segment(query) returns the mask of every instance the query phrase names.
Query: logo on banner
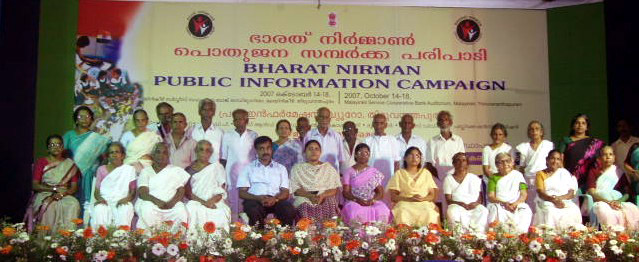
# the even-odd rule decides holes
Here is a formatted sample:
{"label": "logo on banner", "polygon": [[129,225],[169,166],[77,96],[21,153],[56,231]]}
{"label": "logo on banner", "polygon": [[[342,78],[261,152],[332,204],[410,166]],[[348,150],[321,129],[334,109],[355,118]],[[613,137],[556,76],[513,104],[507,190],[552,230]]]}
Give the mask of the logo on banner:
{"label": "logo on banner", "polygon": [[205,12],[198,12],[191,15],[188,20],[187,31],[194,37],[199,39],[208,37],[214,30],[213,19],[211,15]]}
{"label": "logo on banner", "polygon": [[461,17],[456,23],[456,35],[459,40],[467,44],[472,44],[476,42],[480,39],[481,35],[481,27],[480,29],[481,24],[476,18],[472,17]]}

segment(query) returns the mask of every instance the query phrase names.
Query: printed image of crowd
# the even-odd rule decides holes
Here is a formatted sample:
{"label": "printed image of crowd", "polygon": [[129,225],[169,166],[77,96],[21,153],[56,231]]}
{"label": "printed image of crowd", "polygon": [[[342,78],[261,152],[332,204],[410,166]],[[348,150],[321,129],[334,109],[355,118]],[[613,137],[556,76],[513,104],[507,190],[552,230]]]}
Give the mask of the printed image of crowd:
{"label": "printed image of crowd", "polygon": [[115,139],[119,139],[131,117],[135,108],[141,108],[143,101],[143,89],[140,84],[132,82],[126,70],[116,65],[120,55],[120,41],[111,39],[108,32],[102,32],[97,37],[87,36],[78,36],[76,43],[75,65],[76,69],[75,78],[75,108],[85,105],[92,109],[96,116],[95,131]]}

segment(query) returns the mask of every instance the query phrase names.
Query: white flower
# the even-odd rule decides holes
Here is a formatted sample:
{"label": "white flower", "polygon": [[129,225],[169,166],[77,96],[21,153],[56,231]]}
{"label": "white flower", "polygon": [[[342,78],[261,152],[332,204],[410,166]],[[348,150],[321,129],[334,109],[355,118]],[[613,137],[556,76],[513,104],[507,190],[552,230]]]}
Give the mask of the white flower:
{"label": "white flower", "polygon": [[83,237],[84,235],[84,229],[78,229],[73,233],[78,237]]}
{"label": "white flower", "polygon": [[302,251],[299,247],[295,247],[292,249],[296,252],[301,252]]}
{"label": "white flower", "polygon": [[8,242],[12,245],[14,245],[19,242],[18,241],[17,239],[12,239]]}
{"label": "white flower", "polygon": [[630,238],[632,239],[628,239],[628,242],[632,242],[631,243],[636,241],[637,240]]}
{"label": "white flower", "polygon": [[418,246],[414,246],[412,249],[412,252],[415,253],[419,253],[421,251],[419,247]]}
{"label": "white flower", "polygon": [[295,237],[298,238],[306,238],[308,235],[309,234],[305,231],[296,231],[295,233]]}
{"label": "white flower", "polygon": [[601,251],[596,251],[596,256],[599,258],[603,258],[607,257],[604,255],[606,254]]}
{"label": "white flower", "polygon": [[544,244],[544,248],[547,249],[551,249],[550,245],[548,244]]}
{"label": "white flower", "polygon": [[627,257],[632,258],[636,257],[632,254],[628,254]]}
{"label": "white flower", "polygon": [[87,254],[88,252],[89,254],[92,253],[93,250],[91,246],[87,246],[85,250]]}
{"label": "white flower", "polygon": [[251,239],[255,239],[253,240],[259,239],[263,236],[262,235],[258,233],[252,232],[250,235]]}
{"label": "white flower", "polygon": [[242,231],[247,232],[247,233],[251,231],[251,227],[248,225],[244,225],[241,227]]}
{"label": "white flower", "polygon": [[[193,230],[188,230],[186,236],[187,234],[187,239],[192,240],[192,239],[196,239],[199,235],[197,231]],[[114,234],[115,236],[115,233]]]}
{"label": "white flower", "polygon": [[426,252],[430,255],[434,254],[433,253],[433,251],[432,247],[428,246],[426,247],[425,248]]}
{"label": "white flower", "polygon": [[171,256],[176,256],[179,252],[179,248],[174,244],[170,244],[166,249],[166,252]]}
{"label": "white flower", "polygon": [[68,250],[70,249],[66,246],[63,246],[60,248],[66,252],[70,251]]}
{"label": "white flower", "polygon": [[111,243],[110,246],[112,248],[118,248],[120,245],[119,244],[114,242],[115,243]]}
{"label": "white flower", "polygon": [[188,260],[184,257],[180,257],[176,260],[174,261],[176,262],[187,262]]}
{"label": "white flower", "polygon": [[615,245],[618,243],[617,240],[613,240],[615,239],[611,240],[610,239],[609,244],[614,246]]}
{"label": "white flower", "polygon": [[117,230],[113,233],[113,237],[118,238],[125,237],[127,235],[127,231],[120,229],[118,230]]}
{"label": "white flower", "polygon": [[538,258],[539,261],[544,261],[546,259],[546,255],[542,253],[542,254],[539,255]]}
{"label": "white flower", "polygon": [[329,254],[328,252],[324,251],[323,251],[322,255],[323,257],[327,257]]}
{"label": "white flower", "polygon": [[108,252],[104,250],[100,250],[94,255],[94,259],[97,261],[102,261],[106,260],[108,256]]}
{"label": "white flower", "polygon": [[309,252],[309,248],[306,248],[302,249],[302,254],[307,254]]}
{"label": "white flower", "polygon": [[60,255],[60,259],[64,261],[67,261],[67,259],[65,255]]}
{"label": "white flower", "polygon": [[562,260],[566,259],[566,254],[561,250],[557,249],[555,252],[557,256],[560,260]]}
{"label": "white flower", "polygon": [[49,246],[53,249],[57,248],[58,247],[58,243],[55,242],[53,243]]}
{"label": "white flower", "polygon": [[45,241],[49,241],[53,238],[50,236],[45,236],[44,239]]}
{"label": "white flower", "polygon": [[530,242],[528,246],[530,246],[529,247],[533,253],[538,253],[541,249],[541,244],[535,240],[534,240]]}
{"label": "white flower", "polygon": [[297,244],[299,245],[303,245],[304,244],[304,240],[300,238],[297,239]]}
{"label": "white flower", "polygon": [[412,245],[416,245],[419,244],[420,240],[420,238],[410,237],[412,238],[407,239],[408,244]]}
{"label": "white flower", "polygon": [[497,249],[499,250],[503,250],[504,248],[504,246],[500,243],[497,244]]}
{"label": "white flower", "polygon": [[429,230],[427,226],[423,226],[418,229],[414,230],[414,232],[416,232],[420,234],[421,236],[426,235],[428,234]]}
{"label": "white flower", "polygon": [[365,230],[367,235],[371,236],[375,236],[381,233],[381,232],[377,227],[373,226],[366,226]]}
{"label": "white flower", "polygon": [[453,257],[455,254],[451,251],[450,250],[447,254],[448,257]]}
{"label": "white flower", "polygon": [[364,248],[365,250],[368,249],[369,245],[367,242],[362,242],[361,246],[363,250]]}
{"label": "white flower", "polygon": [[157,243],[153,245],[152,249],[152,253],[157,256],[161,256],[162,255],[166,252],[166,248],[161,244],[159,243]]}
{"label": "white flower", "polygon": [[593,244],[592,247],[595,251],[601,251],[601,246],[598,244]]}
{"label": "white flower", "polygon": [[519,254],[515,257],[516,262],[517,261],[522,261],[523,260],[523,256]]}

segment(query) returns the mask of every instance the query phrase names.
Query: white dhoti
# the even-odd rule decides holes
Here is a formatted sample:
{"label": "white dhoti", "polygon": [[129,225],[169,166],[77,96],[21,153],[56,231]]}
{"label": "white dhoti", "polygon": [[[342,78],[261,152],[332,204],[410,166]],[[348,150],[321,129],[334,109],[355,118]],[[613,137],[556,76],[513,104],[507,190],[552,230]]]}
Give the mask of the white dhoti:
{"label": "white dhoti", "polygon": [[[481,205],[476,206],[474,209],[469,210],[457,204],[448,205],[446,213],[449,225],[453,228],[463,231],[474,231],[485,232],[487,224],[488,214],[488,210],[485,206]],[[476,175],[468,173],[460,184],[459,184],[452,174],[445,177],[443,184],[443,191],[445,195],[451,195],[452,201],[460,202],[467,204],[475,202],[480,198],[482,180]]]}
{"label": "white dhoti", "polygon": [[[532,220],[532,211],[526,202],[519,204],[514,212],[511,212],[507,210],[499,204],[494,203],[490,203],[487,207],[489,211],[488,222],[498,221],[507,224],[513,224],[515,230],[520,233],[527,232]],[[512,171],[498,180],[495,189],[496,198],[507,203],[512,203],[518,200],[520,197],[521,184],[526,184],[522,174],[516,170],[512,170]]]}
{"label": "white dhoti", "polygon": [[129,193],[131,181],[132,182],[136,180],[136,172],[134,167],[125,164],[114,169],[101,181],[99,190],[102,198],[106,200],[107,204],[99,204],[94,206],[93,209],[90,224],[96,228],[100,226],[123,226],[121,225],[131,226],[131,222],[134,215],[134,210],[132,202],[117,206],[118,201],[126,197]]}
{"label": "white dhoti", "polygon": [[231,220],[231,211],[229,207],[225,202],[227,198],[226,187],[226,173],[223,166],[218,163],[213,163],[192,175],[189,182],[192,194],[205,201],[218,194],[222,194],[222,199],[216,204],[216,208],[212,209],[205,206],[200,202],[193,200],[187,201],[186,208],[189,214],[189,221],[190,229],[201,229],[204,224],[208,222],[214,222],[216,227],[224,230],[229,231],[229,224]]}
{"label": "white dhoti", "polygon": [[[167,202],[171,200],[180,188],[184,187],[190,176],[186,171],[179,167],[171,165],[168,165],[157,174],[152,167],[147,167],[141,171],[138,181],[138,188],[145,187],[149,188],[149,194],[157,198],[162,201]],[[188,215],[184,203],[178,201],[171,209],[161,209],[153,203],[142,199],[137,199],[135,206],[135,210],[139,217],[136,227],[144,229],[158,224],[165,221],[173,221],[174,226],[178,225],[182,222],[188,222]]]}

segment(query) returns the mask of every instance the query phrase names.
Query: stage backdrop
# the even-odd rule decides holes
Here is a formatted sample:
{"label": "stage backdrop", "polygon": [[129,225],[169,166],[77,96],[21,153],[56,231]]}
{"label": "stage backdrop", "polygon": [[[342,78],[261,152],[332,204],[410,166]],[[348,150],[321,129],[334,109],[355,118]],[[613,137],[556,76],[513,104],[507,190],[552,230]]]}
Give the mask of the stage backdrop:
{"label": "stage backdrop", "polygon": [[214,123],[226,130],[233,129],[230,112],[241,107],[250,112],[249,128],[275,138],[275,122],[285,118],[294,123],[297,117],[306,116],[313,120],[317,108],[325,106],[333,111],[332,127],[341,132],[341,124],[348,119],[357,123],[361,137],[371,135],[372,116],[377,113],[386,114],[389,120],[388,134],[399,134],[399,118],[406,113],[413,114],[416,124],[415,133],[427,139],[437,134],[436,115],[441,110],[451,111],[454,119],[453,132],[463,137],[474,164],[480,164],[482,147],[490,141],[490,126],[499,121],[509,128],[508,142],[514,145],[526,140],[526,127],[530,120],[542,121],[549,138],[550,128],[546,11],[525,10],[341,6],[327,6],[256,4],[128,2],[80,0],[76,51],[75,104],[91,106],[100,115],[95,127],[117,139],[129,127],[132,110],[141,107],[145,108],[155,122],[155,104],[164,101],[170,103],[192,123],[199,121],[197,105],[201,98],[211,98],[218,104]]}

